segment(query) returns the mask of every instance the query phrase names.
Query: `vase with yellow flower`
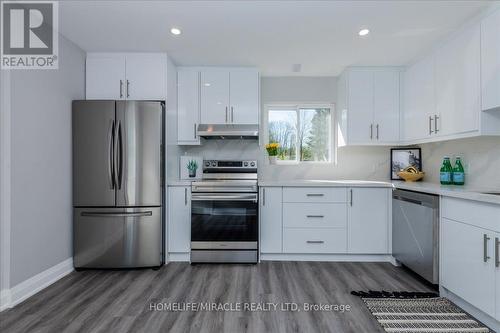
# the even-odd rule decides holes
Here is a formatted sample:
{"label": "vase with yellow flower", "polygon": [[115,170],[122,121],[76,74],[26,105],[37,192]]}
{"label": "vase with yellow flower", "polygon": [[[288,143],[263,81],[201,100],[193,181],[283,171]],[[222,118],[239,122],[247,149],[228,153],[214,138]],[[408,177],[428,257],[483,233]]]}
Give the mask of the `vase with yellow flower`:
{"label": "vase with yellow flower", "polygon": [[279,144],[277,143],[270,143],[266,145],[266,150],[269,156],[269,160],[270,164],[276,164],[278,152]]}

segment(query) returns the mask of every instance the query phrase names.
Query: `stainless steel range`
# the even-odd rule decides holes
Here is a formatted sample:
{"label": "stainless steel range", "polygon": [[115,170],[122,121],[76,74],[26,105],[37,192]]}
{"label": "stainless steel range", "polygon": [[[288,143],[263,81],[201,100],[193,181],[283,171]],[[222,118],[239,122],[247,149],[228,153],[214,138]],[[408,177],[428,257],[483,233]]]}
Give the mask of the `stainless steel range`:
{"label": "stainless steel range", "polygon": [[191,251],[191,263],[256,263],[258,259],[258,204],[257,161],[229,161],[205,160],[203,168],[203,177],[201,181],[192,183]]}

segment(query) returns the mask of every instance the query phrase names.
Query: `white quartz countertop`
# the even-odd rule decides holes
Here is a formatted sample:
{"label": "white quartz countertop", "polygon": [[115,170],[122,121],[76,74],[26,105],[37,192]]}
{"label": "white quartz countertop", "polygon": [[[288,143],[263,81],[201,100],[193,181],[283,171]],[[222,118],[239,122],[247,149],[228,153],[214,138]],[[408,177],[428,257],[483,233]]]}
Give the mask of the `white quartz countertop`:
{"label": "white quartz countertop", "polygon": [[267,186],[271,187],[274,186],[297,187],[393,187],[393,185],[389,182],[374,181],[354,180],[278,180],[276,181],[271,180],[267,181],[259,181],[259,186]]}
{"label": "white quartz countertop", "polygon": [[488,194],[483,192],[494,192],[499,193],[500,189],[495,189],[481,188],[469,186],[443,185],[426,182],[415,182],[393,181],[392,183],[395,188],[408,190],[427,193],[450,197],[479,201],[497,204],[500,204],[500,195]]}
{"label": "white quartz countertop", "polygon": [[[476,188],[478,187],[466,186],[443,185],[427,182],[422,182],[386,181],[346,180],[265,180],[257,182],[259,186],[278,187],[367,187],[390,188],[395,188],[433,194],[443,196],[459,198],[496,204],[500,204],[500,195],[488,194],[483,192],[500,192],[500,189]],[[167,186],[191,186],[192,180],[168,179]]]}

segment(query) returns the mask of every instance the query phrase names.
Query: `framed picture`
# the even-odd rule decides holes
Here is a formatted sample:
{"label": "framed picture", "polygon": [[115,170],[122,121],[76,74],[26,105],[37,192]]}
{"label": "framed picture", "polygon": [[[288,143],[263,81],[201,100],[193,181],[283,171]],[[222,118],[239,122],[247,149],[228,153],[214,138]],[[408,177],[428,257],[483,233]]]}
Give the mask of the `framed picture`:
{"label": "framed picture", "polygon": [[203,166],[203,158],[198,156],[180,156],[180,179],[187,180],[193,180],[202,178]]}
{"label": "framed picture", "polygon": [[419,171],[423,171],[422,170],[421,148],[391,148],[391,180],[403,180],[396,174],[400,171],[410,166],[416,167]]}

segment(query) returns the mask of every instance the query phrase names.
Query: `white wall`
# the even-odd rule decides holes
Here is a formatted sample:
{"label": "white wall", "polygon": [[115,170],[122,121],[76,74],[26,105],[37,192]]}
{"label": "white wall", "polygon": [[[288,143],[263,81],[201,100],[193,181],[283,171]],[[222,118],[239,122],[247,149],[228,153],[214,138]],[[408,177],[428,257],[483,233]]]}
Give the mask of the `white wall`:
{"label": "white wall", "polygon": [[449,156],[453,158],[457,155],[461,155],[465,169],[466,175],[466,185],[480,189],[493,189],[500,190],[500,137],[478,137],[425,144],[420,145],[422,149],[423,162],[423,168],[426,173],[425,180],[435,183],[439,183],[439,172],[442,162],[443,156]]}
{"label": "white wall", "polygon": [[10,71],[4,70],[0,70],[0,309],[3,309],[5,304],[10,303],[10,293],[7,291],[10,287],[10,185],[11,181],[10,170],[11,139],[10,130]]}
{"label": "white wall", "polygon": [[11,72],[11,200],[11,254],[10,283],[11,287],[67,259],[72,257],[72,213],[71,128],[71,100],[84,98],[84,75],[85,53],[73,43],[60,36],[59,61],[59,70],[17,70]]}

